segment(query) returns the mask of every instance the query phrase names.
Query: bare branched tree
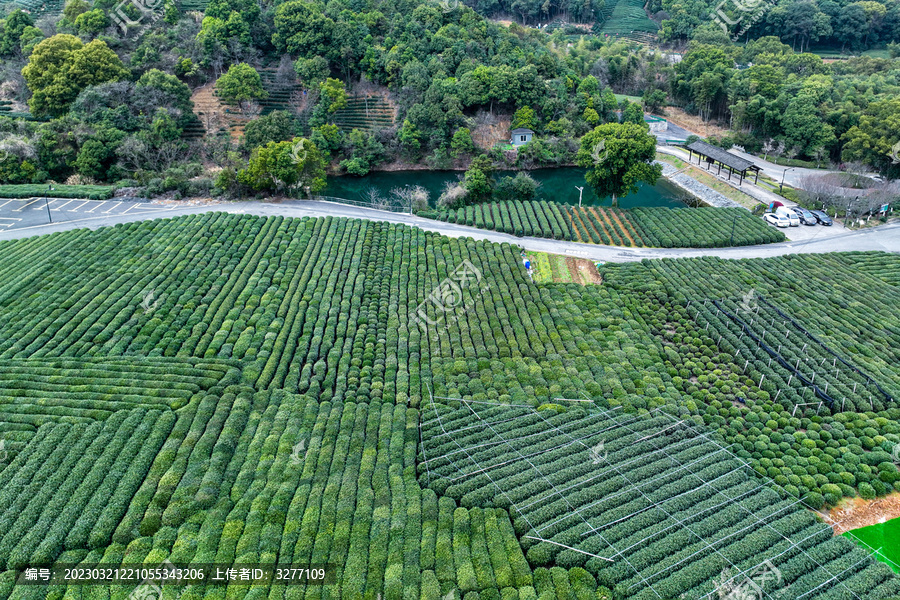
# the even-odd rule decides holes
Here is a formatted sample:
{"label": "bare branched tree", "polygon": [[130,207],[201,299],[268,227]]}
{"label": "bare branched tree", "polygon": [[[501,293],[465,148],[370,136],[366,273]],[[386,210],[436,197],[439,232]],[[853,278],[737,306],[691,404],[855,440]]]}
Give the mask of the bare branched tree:
{"label": "bare branched tree", "polygon": [[37,154],[34,142],[23,135],[12,134],[0,140],[0,161],[8,156],[14,156],[20,159],[32,159],[36,158]]}
{"label": "bare branched tree", "polygon": [[297,82],[297,76],[293,64],[289,55],[282,55],[277,69],[275,75],[275,86],[280,89],[284,90],[294,86]]}
{"label": "bare branched tree", "polygon": [[413,186],[398,187],[390,190],[390,194],[396,205],[401,208],[413,212],[426,209],[428,208],[429,193],[425,188],[419,185]]}
{"label": "bare branched tree", "polygon": [[220,111],[215,110],[213,111],[207,111],[202,113],[202,121],[208,134],[214,134],[225,125],[224,117]]}
{"label": "bare branched tree", "polygon": [[253,118],[258,117],[262,111],[262,106],[258,103],[251,100],[245,100],[240,102],[240,109],[244,117]]}
{"label": "bare branched tree", "polygon": [[818,146],[812,153],[813,158],[815,158],[817,163],[817,167],[821,167],[821,163],[823,159],[825,159],[828,155],[827,149],[823,146]]}
{"label": "bare branched tree", "polygon": [[801,145],[793,145],[788,148],[784,149],[783,153],[787,158],[792,159],[799,155],[802,149]]}
{"label": "bare branched tree", "polygon": [[830,206],[836,206],[836,201],[844,197],[840,194],[840,188],[829,182],[823,175],[814,175],[810,174],[802,176],[799,180],[799,186],[801,195],[809,201],[824,208]]}
{"label": "bare branched tree", "polygon": [[374,206],[382,204],[385,200],[381,193],[379,189],[373,186],[368,186],[362,194],[363,201]]}
{"label": "bare branched tree", "polygon": [[785,151],[785,146],[782,141],[774,140],[770,140],[771,146],[767,153],[771,155],[776,158],[782,155]]}
{"label": "bare branched tree", "polygon": [[466,195],[466,191],[464,185],[459,181],[448,181],[444,183],[444,188],[438,200],[438,206],[445,208],[456,206]]}

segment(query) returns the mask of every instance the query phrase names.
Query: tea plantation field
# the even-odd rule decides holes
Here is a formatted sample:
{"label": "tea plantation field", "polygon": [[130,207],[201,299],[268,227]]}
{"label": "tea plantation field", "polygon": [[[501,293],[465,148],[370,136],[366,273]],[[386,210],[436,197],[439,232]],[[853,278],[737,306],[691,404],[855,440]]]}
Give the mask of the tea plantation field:
{"label": "tea plantation field", "polygon": [[704,248],[763,244],[785,241],[785,235],[742,208],[681,208],[643,207],[628,209],[596,207],[580,207],[545,201],[501,201],[433,211],[419,211],[419,215],[444,221],[512,234],[518,236],[530,236],[620,246],[681,248],[685,247]]}
{"label": "tea plantation field", "polygon": [[[718,598],[887,599],[900,595],[900,579],[847,538],[837,537],[816,511],[849,497],[875,498],[900,488],[892,451],[900,441],[900,293],[897,255],[858,253],[735,261],[696,259],[601,265],[601,285],[532,283],[516,247],[442,236],[401,225],[335,218],[303,219],[208,213],[0,242],[0,599],[367,599],[545,600]],[[326,565],[332,579],[327,585],[225,584],[23,585],[15,580],[25,568],[68,564],[157,566],[163,563]]]}

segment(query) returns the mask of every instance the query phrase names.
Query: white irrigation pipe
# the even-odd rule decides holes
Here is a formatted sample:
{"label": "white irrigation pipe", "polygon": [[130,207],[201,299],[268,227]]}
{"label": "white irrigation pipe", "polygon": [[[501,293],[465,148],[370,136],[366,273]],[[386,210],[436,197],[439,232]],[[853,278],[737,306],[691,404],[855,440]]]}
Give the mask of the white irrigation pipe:
{"label": "white irrigation pipe", "polygon": [[[593,476],[583,480],[578,481],[561,489],[569,489],[574,488],[607,476],[608,470],[605,468]],[[575,512],[579,512],[585,509],[595,505],[605,500],[610,499],[627,492],[627,490],[622,490],[612,495],[603,498],[578,508]],[[651,452],[645,453],[629,459],[619,465],[623,467],[639,461],[649,456],[655,455],[658,450]],[[656,474],[649,479],[642,482],[642,486],[648,484],[664,476],[668,476],[680,470],[680,468],[661,474]],[[543,501],[539,498],[521,508],[527,508],[534,504]],[[641,468],[655,464],[659,460],[654,460],[641,466]],[[692,440],[681,440],[675,444],[681,444]],[[550,524],[567,518],[568,515],[560,518]],[[707,458],[703,457],[697,461]]]}
{"label": "white irrigation pipe", "polygon": [[[459,431],[475,428],[483,428],[485,424],[500,424],[519,419],[527,415],[522,415],[514,418],[489,422],[485,421],[476,425],[458,430]],[[496,440],[496,442],[487,442],[473,446],[468,446],[467,449],[473,451],[479,448],[488,447],[504,443]],[[534,433],[525,435],[516,440],[522,440],[547,434],[547,431],[539,431]],[[589,415],[588,417],[575,421],[570,421],[565,425],[580,423],[593,418],[597,415]],[[542,451],[544,452],[551,451],[551,450]],[[435,460],[442,457],[436,457]],[[446,454],[441,456],[448,456]],[[538,421],[534,421],[536,424]],[[455,451],[455,453],[460,451]]]}
{"label": "white irrigation pipe", "polygon": [[[805,550],[801,550],[808,559],[831,576],[831,573],[822,565],[805,551]],[[791,539],[774,529],[769,524],[765,524],[765,526],[769,527],[776,533],[792,544],[794,543]],[[860,600],[860,597],[847,586],[844,582],[840,582],[847,590],[854,597]],[[746,467],[752,470],[752,467],[748,464],[742,461],[739,457],[735,456],[735,460],[742,463]],[[780,489],[784,494],[788,494],[783,488],[773,481],[772,483]],[[714,440],[710,440],[705,434],[700,433],[701,436],[718,445]],[[802,503],[802,499],[797,501]],[[693,430],[689,425],[687,427]],[[750,511],[747,513],[753,515]]]}
{"label": "white irrigation pipe", "polygon": [[[653,508],[662,503],[702,490],[704,486],[700,486],[681,493],[674,496],[667,497],[653,504],[647,506],[625,517],[609,522],[607,522],[600,526],[582,534],[582,536],[589,534],[592,531],[598,531],[642,513]],[[733,473],[735,471],[728,471],[718,476],[709,482],[710,483]],[[730,487],[736,487],[750,480],[745,480]],[[710,509],[704,509],[703,511],[690,515],[693,517]],[[726,501],[715,506],[720,506],[728,502]],[[755,490],[762,486],[758,486]]]}
{"label": "white irrigation pipe", "polygon": [[541,542],[544,542],[558,546],[583,554],[610,562],[614,562],[613,560],[608,558],[591,553],[586,551],[571,547],[554,541],[532,536],[527,536],[526,534],[525,538],[530,539],[537,540]]}
{"label": "white irrigation pipe", "polygon": [[[640,571],[633,566],[623,555],[622,558],[625,562],[637,575],[639,577],[646,582],[646,579],[641,575]],[[615,551],[616,549],[615,546],[604,538],[602,534],[598,533],[596,535],[605,543],[611,548]],[[648,587],[662,600],[662,597],[652,586],[648,581],[647,583]],[[620,477],[627,481],[628,479],[622,475],[614,465],[610,465],[618,472]],[[625,428],[630,430],[634,433],[626,424]],[[589,528],[590,526],[587,522],[582,519]],[[617,556],[621,554],[616,550]],[[584,448],[588,448],[586,444]]]}
{"label": "white irrigation pipe", "polygon": [[[703,543],[706,544],[708,548],[720,556],[724,561],[729,563],[732,567],[737,568],[728,558],[706,541],[703,537],[699,535],[690,528],[682,523],[667,511],[660,507],[659,510],[666,514],[671,519],[678,522],[683,528]],[[630,485],[644,497],[649,500],[649,499],[645,493],[639,489],[623,474],[613,465],[611,465],[625,481],[628,481]],[[659,596],[658,593],[641,573],[636,570],[635,571],[645,584],[647,584],[653,592]],[[674,462],[677,462],[663,450],[667,457]],[[664,412],[662,412],[671,418],[676,418]],[[631,430],[634,434],[633,430],[625,425],[626,429]],[[631,568],[634,569],[634,567],[628,563]],[[708,440],[709,439],[704,436],[703,437]],[[692,428],[688,427],[689,429],[694,430]],[[597,535],[601,535],[602,540],[602,535],[598,533]],[[628,561],[623,557],[624,560]]]}
{"label": "white irrigation pipe", "polygon": [[[481,472],[514,463],[517,459],[513,458],[512,459],[499,463],[492,464],[478,471],[469,472],[455,478],[450,479],[452,482]],[[576,443],[576,441],[566,443],[543,450],[537,450],[527,455],[523,455],[519,453],[523,458],[536,456],[568,447]],[[599,435],[613,428],[608,428],[597,432],[585,435],[577,439],[587,439],[594,436]],[[500,436],[504,441],[506,440]]]}

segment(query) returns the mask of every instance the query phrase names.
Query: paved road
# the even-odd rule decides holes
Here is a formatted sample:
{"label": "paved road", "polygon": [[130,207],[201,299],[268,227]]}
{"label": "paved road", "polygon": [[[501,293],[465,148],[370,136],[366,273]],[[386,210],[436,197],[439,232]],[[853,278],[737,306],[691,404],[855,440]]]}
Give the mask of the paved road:
{"label": "paved road", "polygon": [[[607,262],[624,262],[655,258],[677,258],[711,256],[734,259],[770,257],[802,253],[822,253],[844,251],[874,250],[900,253],[900,222],[824,238],[814,238],[806,241],[719,249],[681,249],[625,248],[534,238],[519,238],[506,234],[420,218],[406,214],[391,213],[325,202],[300,201],[293,200],[281,202],[235,202],[159,210],[158,217],[172,217],[214,211],[265,216],[313,217],[328,216],[356,218],[407,224],[452,237],[470,237],[474,239],[515,244],[528,250],[561,254]],[[128,213],[117,215],[102,215],[93,219],[5,231],[0,230],[0,240],[21,238],[41,234],[87,227],[94,228],[147,219],[145,214]]]}
{"label": "paved road", "polygon": [[784,176],[784,183],[796,188],[802,188],[801,182],[803,178],[809,175],[822,175],[830,173],[839,173],[841,172],[825,169],[816,169],[801,167],[787,167],[779,165],[773,163],[748,153],[732,148],[729,152],[743,158],[752,161],[756,166],[760,167],[761,171],[777,183],[780,183]]}
{"label": "paved road", "polygon": [[[751,154],[732,148],[729,152],[752,162],[760,168],[762,172],[776,182],[781,182],[784,176],[784,183],[796,188],[801,187],[800,182],[802,178],[808,175],[819,175],[837,172],[825,169],[815,169],[800,167],[793,168],[781,166]],[[668,126],[669,132],[663,132],[655,134],[658,140],[673,139],[686,139],[691,135],[697,135],[701,138],[706,136],[687,130],[670,122]]]}
{"label": "paved road", "polygon": [[17,199],[0,198],[0,231],[28,228],[47,224],[51,222],[58,223],[72,222],[104,216],[140,214],[145,216],[164,211],[167,207],[143,202],[111,200],[107,201],[98,201],[78,199],[39,198]]}

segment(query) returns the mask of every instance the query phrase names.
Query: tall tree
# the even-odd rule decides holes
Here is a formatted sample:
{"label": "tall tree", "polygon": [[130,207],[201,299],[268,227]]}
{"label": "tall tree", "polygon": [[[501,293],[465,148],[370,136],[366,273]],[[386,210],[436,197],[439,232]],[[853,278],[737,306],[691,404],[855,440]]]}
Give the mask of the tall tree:
{"label": "tall tree", "polygon": [[65,113],[81,91],[91,85],[124,79],[128,76],[128,72],[117,55],[103,41],[95,40],[86,45],[77,37],[66,34],[58,34],[37,44],[22,72],[27,84],[33,95],[29,102],[32,113],[39,116],[59,116]]}
{"label": "tall tree", "polygon": [[267,94],[262,86],[260,75],[254,68],[245,63],[238,63],[230,67],[228,71],[217,80],[215,86],[220,98],[227,103],[241,103],[246,101],[265,98]]}
{"label": "tall tree", "polygon": [[586,178],[599,197],[611,196],[616,206],[618,197],[637,191],[638,183],[645,182],[653,186],[662,174],[661,166],[653,163],[656,152],[656,138],[649,133],[644,125],[629,123],[608,123],[595,128],[582,137],[581,146],[576,156],[576,163],[587,169]]}

